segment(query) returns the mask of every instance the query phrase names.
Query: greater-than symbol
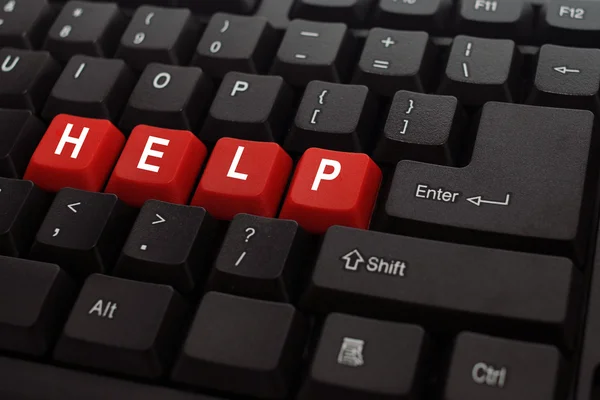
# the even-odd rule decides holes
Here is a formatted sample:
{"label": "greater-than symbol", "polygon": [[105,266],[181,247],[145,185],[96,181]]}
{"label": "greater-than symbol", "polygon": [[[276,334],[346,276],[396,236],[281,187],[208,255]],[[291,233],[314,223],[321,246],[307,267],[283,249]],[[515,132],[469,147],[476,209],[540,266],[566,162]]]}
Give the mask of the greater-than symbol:
{"label": "greater-than symbol", "polygon": [[158,220],[152,222],[152,225],[160,224],[166,222],[166,221],[161,215],[157,214],[155,214],[158,219]]}
{"label": "greater-than symbol", "polygon": [[77,203],[68,204],[67,206],[73,213],[77,213],[78,212],[75,207],[81,205],[81,202],[77,202]]}

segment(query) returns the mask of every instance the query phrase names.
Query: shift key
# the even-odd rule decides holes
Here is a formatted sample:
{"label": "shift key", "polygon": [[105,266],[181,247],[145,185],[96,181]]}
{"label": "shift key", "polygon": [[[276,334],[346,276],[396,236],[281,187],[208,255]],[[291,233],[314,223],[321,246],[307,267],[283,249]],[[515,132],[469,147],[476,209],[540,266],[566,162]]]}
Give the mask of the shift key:
{"label": "shift key", "polygon": [[470,246],[402,236],[338,226],[334,226],[327,231],[307,290],[303,299],[305,306],[315,313],[342,312],[419,323],[434,331],[455,332],[466,329],[474,329],[539,341],[554,342],[568,347],[572,345],[574,324],[577,314],[581,280],[580,271],[566,258]]}

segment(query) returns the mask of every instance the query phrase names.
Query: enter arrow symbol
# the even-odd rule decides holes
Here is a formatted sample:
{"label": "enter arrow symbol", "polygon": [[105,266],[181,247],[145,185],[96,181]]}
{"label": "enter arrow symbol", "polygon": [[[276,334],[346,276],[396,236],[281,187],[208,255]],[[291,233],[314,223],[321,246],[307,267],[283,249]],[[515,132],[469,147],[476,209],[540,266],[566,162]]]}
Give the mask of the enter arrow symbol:
{"label": "enter arrow symbol", "polygon": [[499,201],[483,200],[482,196],[478,196],[467,198],[466,200],[475,205],[479,207],[482,204],[486,204],[502,206],[507,206],[510,204],[510,200],[511,196],[510,193],[507,193],[505,200],[501,202]]}
{"label": "enter arrow symbol", "polygon": [[157,218],[160,218],[157,220],[152,222],[153,225],[163,223],[167,221],[164,218],[158,214],[155,214]]}
{"label": "enter arrow symbol", "polygon": [[566,66],[562,66],[558,67],[554,67],[553,69],[557,72],[562,73],[560,74],[574,73],[578,73],[582,72],[578,69],[571,69]]}
{"label": "enter arrow symbol", "polygon": [[80,205],[82,203],[80,202],[76,202],[78,203],[73,203],[66,206],[74,213],[77,213],[77,209],[76,211],[75,207]]}

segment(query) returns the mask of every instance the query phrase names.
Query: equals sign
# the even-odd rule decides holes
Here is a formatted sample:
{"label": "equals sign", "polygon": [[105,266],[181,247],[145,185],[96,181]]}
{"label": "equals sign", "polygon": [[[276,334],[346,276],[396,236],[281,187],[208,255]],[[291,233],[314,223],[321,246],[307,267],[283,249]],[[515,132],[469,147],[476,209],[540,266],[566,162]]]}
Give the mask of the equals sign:
{"label": "equals sign", "polygon": [[388,61],[376,60],[373,63],[373,67],[375,68],[384,69],[388,69],[390,64]]}

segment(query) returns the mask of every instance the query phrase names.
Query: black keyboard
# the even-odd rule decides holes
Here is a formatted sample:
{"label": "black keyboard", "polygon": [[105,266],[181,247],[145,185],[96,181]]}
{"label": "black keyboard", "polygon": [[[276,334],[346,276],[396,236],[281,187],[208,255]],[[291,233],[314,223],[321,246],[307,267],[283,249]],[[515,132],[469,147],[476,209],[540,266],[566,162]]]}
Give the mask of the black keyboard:
{"label": "black keyboard", "polygon": [[600,264],[598,239],[600,158],[600,1],[560,0],[130,0],[92,1],[0,0],[0,399],[5,400],[288,400],[600,400]]}

